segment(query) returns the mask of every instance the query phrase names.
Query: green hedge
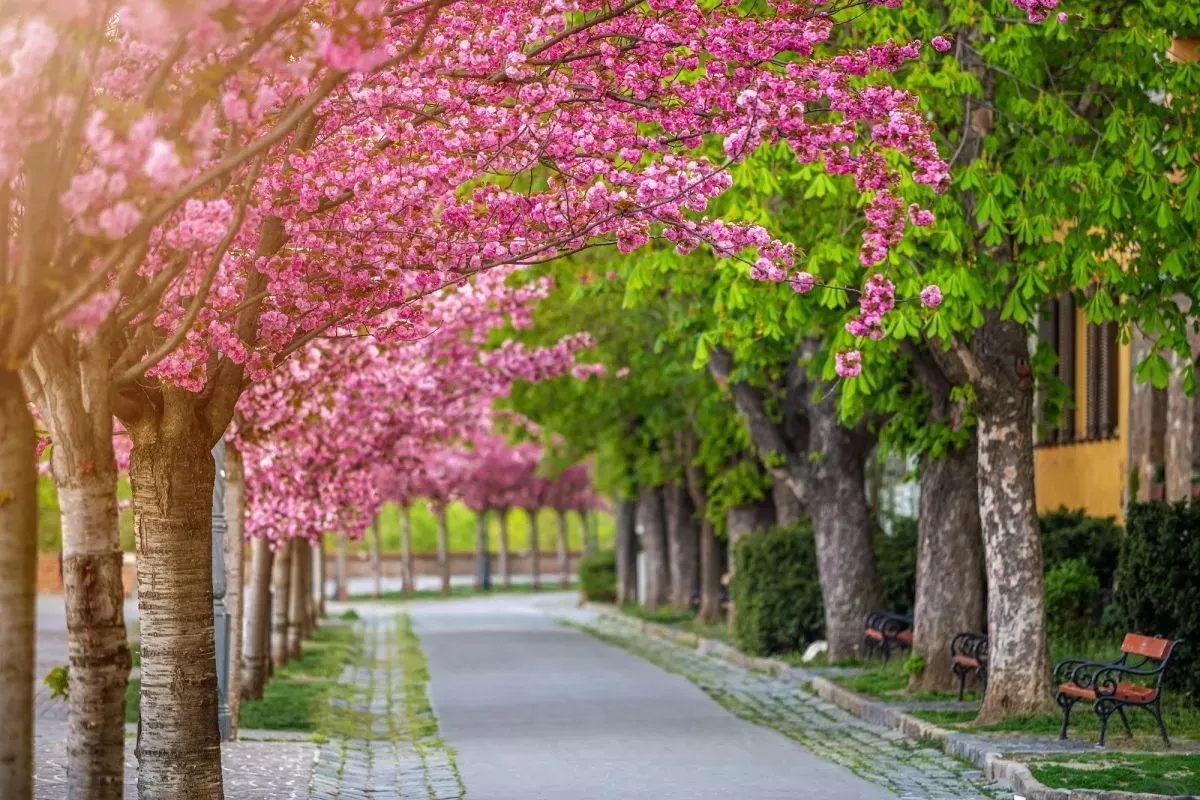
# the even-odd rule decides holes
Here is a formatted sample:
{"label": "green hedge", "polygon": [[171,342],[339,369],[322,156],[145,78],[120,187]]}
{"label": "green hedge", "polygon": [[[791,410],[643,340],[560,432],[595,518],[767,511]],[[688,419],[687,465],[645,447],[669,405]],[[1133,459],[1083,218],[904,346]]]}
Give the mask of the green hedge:
{"label": "green hedge", "polygon": [[616,598],[616,559],[614,550],[601,550],[583,557],[580,561],[579,569],[581,588],[584,597],[589,601],[614,602]]}
{"label": "green hedge", "polygon": [[735,547],[735,569],[731,587],[731,598],[736,609],[735,640],[739,648],[750,654],[761,655],[801,650],[810,641],[820,637],[823,631],[824,615],[813,534],[810,522],[804,521],[791,526],[774,529],[765,534],[745,537]]}
{"label": "green hedge", "polygon": [[1101,592],[1111,591],[1119,562],[1123,532],[1113,517],[1088,517],[1083,509],[1070,510],[1062,507],[1057,510],[1043,514],[1039,518],[1045,569],[1047,574],[1067,561],[1081,558],[1085,560],[1099,581]]}
{"label": "green hedge", "polygon": [[918,537],[917,520],[909,517],[897,517],[892,520],[892,533],[888,534],[881,531],[876,534],[874,544],[877,566],[883,588],[885,610],[901,614],[911,614],[915,606],[917,547]]}
{"label": "green hedge", "polygon": [[1127,514],[1127,530],[1121,549],[1114,596],[1128,628],[1139,633],[1185,640],[1176,654],[1166,677],[1167,685],[1191,697],[1194,702],[1200,702],[1200,502],[1132,503]]}

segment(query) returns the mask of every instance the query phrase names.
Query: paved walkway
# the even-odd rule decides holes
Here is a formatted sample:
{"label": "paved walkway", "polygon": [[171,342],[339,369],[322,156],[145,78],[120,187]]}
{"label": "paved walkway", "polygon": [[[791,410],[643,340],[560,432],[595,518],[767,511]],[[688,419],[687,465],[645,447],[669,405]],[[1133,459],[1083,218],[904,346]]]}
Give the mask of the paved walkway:
{"label": "paved walkway", "polygon": [[819,797],[823,800],[874,800],[893,797],[890,792],[811,752],[773,730],[746,722],[728,713],[685,678],[664,671],[645,660],[563,626],[537,607],[554,601],[544,597],[503,597],[413,606],[414,626],[429,660],[433,703],[447,742],[457,751],[457,763],[471,800],[703,800]]}

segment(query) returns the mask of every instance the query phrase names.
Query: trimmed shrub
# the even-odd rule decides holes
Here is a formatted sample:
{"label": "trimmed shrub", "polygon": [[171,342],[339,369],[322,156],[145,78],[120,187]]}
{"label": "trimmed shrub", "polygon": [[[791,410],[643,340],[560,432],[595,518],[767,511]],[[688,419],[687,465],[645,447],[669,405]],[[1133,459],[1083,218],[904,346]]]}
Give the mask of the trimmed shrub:
{"label": "trimmed shrub", "polygon": [[1088,561],[1082,558],[1064,560],[1048,572],[1045,577],[1046,618],[1049,634],[1053,637],[1076,639],[1083,637],[1094,614],[1100,594],[1100,581]]}
{"label": "trimmed shrub", "polygon": [[1123,614],[1124,623],[1132,632],[1185,640],[1174,657],[1165,678],[1167,686],[1190,696],[1193,702],[1200,702],[1200,553],[1200,502],[1132,503],[1127,514],[1127,531],[1122,543],[1114,597]]}
{"label": "trimmed shrub", "polygon": [[615,551],[610,549],[597,551],[582,558],[579,564],[579,572],[582,594],[586,600],[599,602],[614,602],[616,597],[616,560]]}
{"label": "trimmed shrub", "polygon": [[1044,566],[1047,574],[1066,561],[1080,558],[1085,559],[1098,579],[1101,590],[1106,593],[1111,591],[1119,562],[1123,532],[1113,517],[1088,517],[1083,509],[1069,510],[1062,506],[1056,511],[1048,512],[1040,516],[1039,523],[1043,547]]}
{"label": "trimmed shrub", "polygon": [[814,539],[810,521],[805,520],[788,527],[773,529],[765,534],[745,537],[737,543],[735,554],[735,569],[731,587],[731,597],[736,609],[735,640],[741,651],[755,655],[800,651],[809,642],[823,636],[824,616]]}
{"label": "trimmed shrub", "polygon": [[892,534],[877,531],[874,543],[874,549],[884,594],[884,609],[899,614],[912,614],[915,605],[918,528],[916,519],[908,517],[895,517],[892,521]]}

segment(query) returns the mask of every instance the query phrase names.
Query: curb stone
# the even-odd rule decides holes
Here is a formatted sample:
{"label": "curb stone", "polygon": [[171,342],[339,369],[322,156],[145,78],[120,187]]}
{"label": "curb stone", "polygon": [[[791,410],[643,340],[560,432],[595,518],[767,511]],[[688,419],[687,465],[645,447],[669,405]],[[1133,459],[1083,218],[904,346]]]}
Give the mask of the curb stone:
{"label": "curb stone", "polygon": [[908,739],[936,741],[947,753],[972,762],[989,780],[1006,783],[1012,788],[1015,800],[1198,800],[1193,796],[1179,796],[1100,790],[1079,790],[1051,788],[1039,783],[1025,764],[1011,759],[984,744],[848,690],[828,679],[789,665],[777,659],[748,656],[726,643],[632,617],[611,606],[584,601],[582,607],[630,626],[647,634],[665,639],[744,668],[759,670],[809,689],[823,699],[867,722],[899,731]]}

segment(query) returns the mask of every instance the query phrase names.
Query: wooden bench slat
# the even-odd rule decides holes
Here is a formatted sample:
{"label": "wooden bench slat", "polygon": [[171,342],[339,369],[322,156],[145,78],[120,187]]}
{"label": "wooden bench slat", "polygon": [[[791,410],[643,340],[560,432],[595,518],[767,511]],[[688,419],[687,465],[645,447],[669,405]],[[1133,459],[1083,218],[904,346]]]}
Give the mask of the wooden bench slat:
{"label": "wooden bench slat", "polygon": [[1127,633],[1122,644],[1121,651],[1128,654],[1142,656],[1158,661],[1163,660],[1171,649],[1171,640],[1152,637],[1134,633]]}

